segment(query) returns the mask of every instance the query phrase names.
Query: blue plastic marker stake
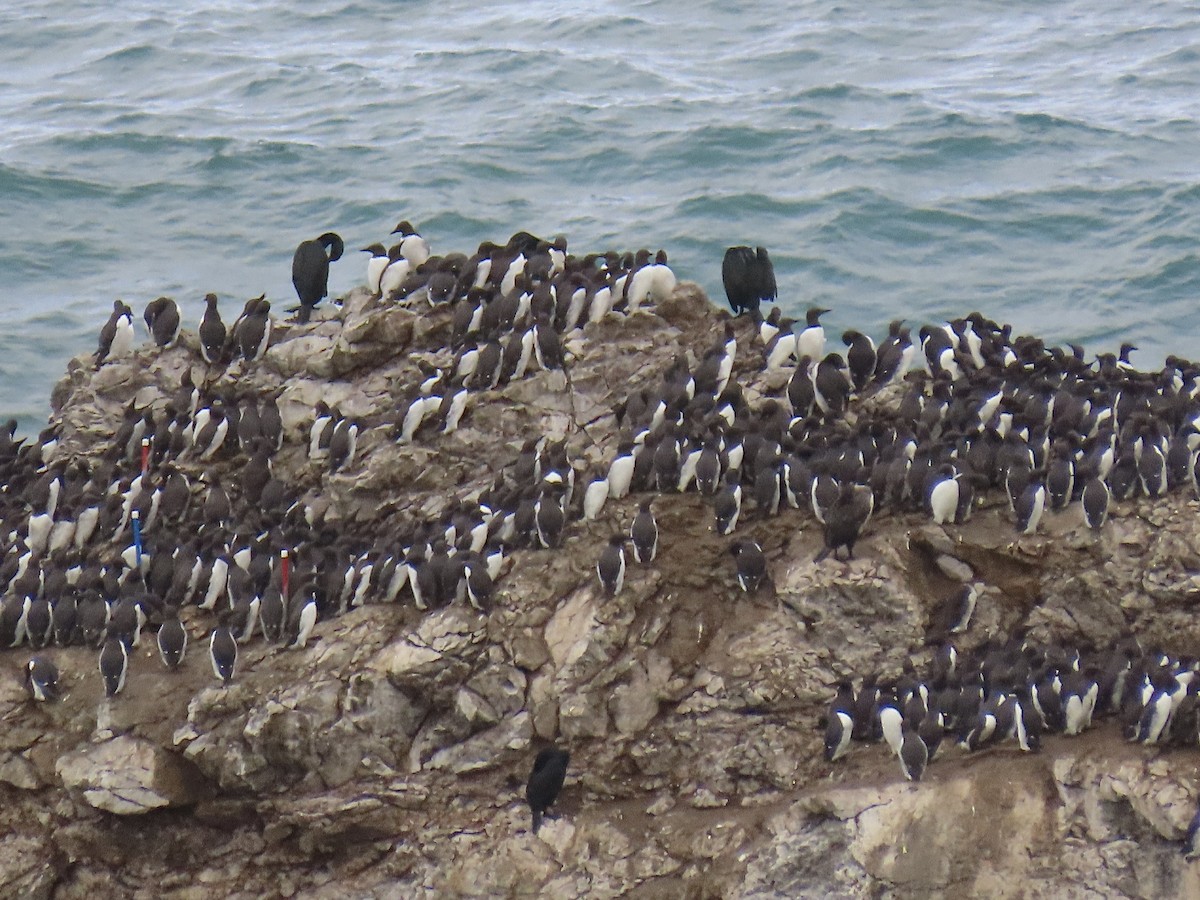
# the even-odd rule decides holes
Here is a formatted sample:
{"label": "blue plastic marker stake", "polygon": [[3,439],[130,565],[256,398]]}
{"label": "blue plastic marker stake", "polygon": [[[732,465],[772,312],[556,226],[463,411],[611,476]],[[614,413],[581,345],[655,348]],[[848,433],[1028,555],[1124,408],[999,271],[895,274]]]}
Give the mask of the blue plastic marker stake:
{"label": "blue plastic marker stake", "polygon": [[141,570],[142,558],[142,543],[141,538],[140,515],[139,511],[135,510],[132,513],[132,525],[135,553],[136,564],[139,571]]}

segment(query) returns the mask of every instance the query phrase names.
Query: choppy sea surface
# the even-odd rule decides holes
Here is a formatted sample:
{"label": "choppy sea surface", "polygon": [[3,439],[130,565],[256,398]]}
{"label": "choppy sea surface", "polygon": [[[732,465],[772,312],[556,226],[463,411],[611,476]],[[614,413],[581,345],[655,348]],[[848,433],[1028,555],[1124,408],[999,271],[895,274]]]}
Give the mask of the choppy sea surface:
{"label": "choppy sea surface", "polygon": [[[115,297],[140,310],[160,293],[176,297],[194,328],[206,291],[218,292],[230,319],[247,298],[265,291],[277,309],[294,304],[289,262],[296,243],[333,228],[352,250],[383,239],[402,217],[415,222],[437,251],[464,250],[515,231],[567,235],[575,250],[666,248],[679,277],[696,279],[721,303],[720,256],[730,243],[764,244],[773,252],[784,307],[797,313],[813,302],[832,308],[827,324],[880,331],[895,316],[918,323],[976,310],[1052,340],[1076,340],[1095,353],[1132,339],[1135,364],[1156,365],[1170,352],[1200,357],[1200,4],[1176,2],[896,2],[638,2],[303,0],[193,4],[80,0],[70,4],[7,4],[0,15],[0,416],[17,416],[27,434],[44,424],[51,387],[71,355],[91,351]],[[331,271],[331,292],[344,292],[365,278],[365,255],[349,252]]]}

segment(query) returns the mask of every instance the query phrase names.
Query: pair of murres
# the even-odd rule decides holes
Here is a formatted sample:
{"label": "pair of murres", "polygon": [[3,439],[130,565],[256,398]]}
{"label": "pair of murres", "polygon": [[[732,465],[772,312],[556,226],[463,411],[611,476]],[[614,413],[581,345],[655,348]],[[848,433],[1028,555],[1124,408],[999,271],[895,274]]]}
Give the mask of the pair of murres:
{"label": "pair of murres", "polygon": [[603,550],[596,567],[597,575],[602,588],[607,595],[612,596],[619,594],[623,586],[627,568],[626,546],[632,542],[635,561],[642,564],[648,564],[656,558],[658,552],[659,530],[651,505],[652,501],[647,499],[642,501],[631,527],[629,536],[614,535]]}

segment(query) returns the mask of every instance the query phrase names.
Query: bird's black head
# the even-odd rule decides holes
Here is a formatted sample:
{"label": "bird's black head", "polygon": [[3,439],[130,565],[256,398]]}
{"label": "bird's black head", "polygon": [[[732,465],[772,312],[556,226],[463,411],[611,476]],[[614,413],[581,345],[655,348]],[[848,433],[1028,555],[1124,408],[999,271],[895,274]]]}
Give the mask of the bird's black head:
{"label": "bird's black head", "polygon": [[345,247],[343,240],[338,234],[332,232],[328,232],[321,235],[317,240],[329,253],[329,257],[330,261],[337,261],[343,254]]}

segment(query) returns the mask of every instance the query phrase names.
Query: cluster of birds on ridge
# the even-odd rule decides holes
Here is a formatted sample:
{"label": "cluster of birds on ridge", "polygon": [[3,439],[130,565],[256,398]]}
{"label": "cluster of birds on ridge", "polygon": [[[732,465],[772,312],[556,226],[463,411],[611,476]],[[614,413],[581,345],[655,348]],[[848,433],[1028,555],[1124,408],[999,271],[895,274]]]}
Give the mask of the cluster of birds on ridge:
{"label": "cluster of birds on ridge", "polygon": [[[30,445],[10,439],[0,453],[9,473],[11,516],[25,517],[4,557],[10,592],[0,611],[0,640],[11,634],[10,645],[86,642],[100,646],[100,669],[109,697],[123,690],[129,652],[146,622],[157,623],[160,654],[168,668],[181,663],[188,637],[177,610],[189,602],[219,614],[208,641],[213,672],[226,684],[234,675],[238,645],[258,632],[272,642],[303,647],[317,621],[364,602],[395,601],[407,587],[418,609],[457,600],[485,609],[508,554],[526,547],[556,549],[571,520],[597,520],[606,504],[632,493],[696,491],[712,499],[714,531],[728,537],[748,521],[809,509],[825,537],[817,562],[843,549],[848,558],[865,527],[879,511],[924,512],[940,525],[964,522],[988,489],[1002,491],[1019,534],[1034,533],[1044,513],[1079,502],[1088,527],[1102,529],[1111,502],[1195,485],[1200,416],[1195,365],[1170,357],[1160,372],[1138,373],[1129,362],[1130,346],[1087,362],[1080,347],[1052,347],[976,314],[912,332],[896,321],[879,346],[859,330],[841,335],[846,352],[828,351],[820,307],[796,321],[761,306],[776,300],[774,271],[764,248],[733,247],[721,271],[731,309],[752,321],[740,340],[735,322],[695,362],[681,354],[661,373],[661,382],[632,391],[613,411],[621,436],[614,458],[576,491],[577,470],[563,442],[532,438],[492,489],[459,501],[443,521],[417,523],[391,540],[356,541],[313,522],[270,465],[284,439],[273,397],[208,397],[206,388],[186,382],[158,416],[131,408],[101,465],[56,459],[53,427]],[[519,231],[503,246],[484,241],[475,254],[435,255],[409,222],[400,223],[393,247],[368,246],[367,286],[379,302],[452,307],[452,361],[409,391],[391,429],[398,443],[455,431],[472,395],[535,371],[566,368],[564,342],[590,322],[652,309],[676,287],[665,253],[567,255],[565,238],[546,241]],[[198,330],[200,354],[208,365],[261,359],[271,340],[270,302],[258,296],[227,329],[210,294]],[[629,544],[636,563],[653,563],[660,540],[651,497],[644,497],[628,531],[613,535],[598,557],[596,578],[609,596],[623,589]],[[331,232],[297,247],[292,268],[302,324],[326,295],[329,265],[344,254],[342,238]],[[353,465],[359,424],[322,405],[304,442],[335,471]],[[754,592],[769,581],[767,561],[758,542],[743,536],[728,545],[740,589]],[[95,365],[129,353],[134,341],[132,309],[118,301],[100,336]],[[147,329],[157,346],[170,348],[178,342],[182,319],[175,301],[159,297],[144,312]],[[59,691],[55,665],[40,654],[25,666],[26,687],[35,699],[53,699]],[[752,407],[741,384],[767,374],[783,387]],[[243,471],[238,485],[223,486],[212,464],[235,460]],[[546,784],[560,783],[566,756],[543,760]],[[890,387],[898,403],[865,402]],[[93,538],[118,552],[92,553]]]}

